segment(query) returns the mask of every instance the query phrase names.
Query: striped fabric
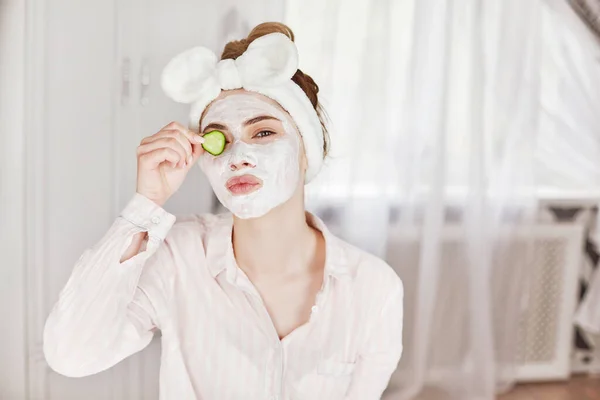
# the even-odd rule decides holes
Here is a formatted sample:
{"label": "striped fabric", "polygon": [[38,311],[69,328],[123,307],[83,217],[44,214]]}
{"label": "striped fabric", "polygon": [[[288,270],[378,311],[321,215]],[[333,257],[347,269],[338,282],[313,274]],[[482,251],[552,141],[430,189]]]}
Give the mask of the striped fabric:
{"label": "striped fabric", "polygon": [[[231,241],[232,215],[192,215],[177,219],[142,195],[136,193],[103,238],[81,256],[48,319],[44,331],[44,353],[50,366],[61,374],[74,377],[89,375],[106,369],[148,345],[156,329],[162,330],[162,347],[160,377],[160,398],[164,400],[293,399],[351,399],[362,400],[379,399],[399,361],[402,351],[403,288],[399,277],[386,263],[346,243],[332,235],[318,218],[307,212],[308,222],[323,233],[326,244],[326,259],[324,280],[308,321],[280,340],[257,290],[235,262]],[[149,239],[145,250],[121,264],[119,260],[134,235],[147,230]]]}

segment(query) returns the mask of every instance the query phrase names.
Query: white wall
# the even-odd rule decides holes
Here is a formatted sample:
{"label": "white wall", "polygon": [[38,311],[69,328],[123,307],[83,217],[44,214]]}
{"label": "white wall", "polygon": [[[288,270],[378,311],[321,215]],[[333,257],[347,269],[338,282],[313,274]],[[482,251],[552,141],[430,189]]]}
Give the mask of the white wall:
{"label": "white wall", "polygon": [[[251,3],[235,0],[218,2],[177,0],[148,2],[141,0],[98,1],[94,0],[0,0],[0,242],[2,258],[0,265],[0,400],[67,400],[74,399],[149,400],[157,398],[158,346],[156,342],[143,352],[102,373],[87,378],[71,379],[58,375],[49,369],[42,355],[42,333],[45,320],[81,252],[99,239],[134,192],[136,171],[135,149],[143,137],[153,134],[173,119],[186,123],[187,107],[168,101],[158,86],[160,71],[169,58],[186,47],[199,44],[218,47],[231,36],[238,37],[257,22],[280,19],[281,3],[277,0],[263,0]],[[209,212],[213,201],[212,190],[198,168],[194,168],[179,191],[165,207],[175,215]],[[121,76],[124,60],[131,60],[130,97],[123,102]],[[145,64],[150,70],[152,79],[146,90],[149,102],[141,104],[140,70]]]}
{"label": "white wall", "polygon": [[25,325],[25,308],[23,300],[25,291],[24,216],[24,138],[23,134],[24,52],[25,32],[24,28],[25,10],[25,2],[21,0],[1,0],[0,5],[0,253],[2,257],[0,264],[0,399],[22,399],[26,391],[26,361],[25,354],[26,338],[23,334]]}

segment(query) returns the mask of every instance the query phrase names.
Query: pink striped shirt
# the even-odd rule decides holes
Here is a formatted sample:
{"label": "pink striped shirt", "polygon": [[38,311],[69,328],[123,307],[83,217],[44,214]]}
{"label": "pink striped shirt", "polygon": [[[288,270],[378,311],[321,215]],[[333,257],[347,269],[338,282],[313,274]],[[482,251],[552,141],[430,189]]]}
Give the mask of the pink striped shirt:
{"label": "pink striped shirt", "polygon": [[[162,349],[159,387],[161,400],[298,399],[349,399],[364,400],[379,399],[402,354],[403,285],[395,272],[383,261],[346,243],[332,235],[318,218],[307,213],[309,223],[323,233],[326,245],[325,276],[309,321],[280,340],[258,292],[236,263],[231,243],[232,215],[195,215],[177,218],[142,195],[136,193],[101,240],[82,254],[46,323],[44,333],[44,352],[49,365],[60,374],[75,377],[98,373],[148,345],[157,329],[161,330]],[[135,234],[147,230],[149,238],[146,249],[123,263],[118,262]]]}

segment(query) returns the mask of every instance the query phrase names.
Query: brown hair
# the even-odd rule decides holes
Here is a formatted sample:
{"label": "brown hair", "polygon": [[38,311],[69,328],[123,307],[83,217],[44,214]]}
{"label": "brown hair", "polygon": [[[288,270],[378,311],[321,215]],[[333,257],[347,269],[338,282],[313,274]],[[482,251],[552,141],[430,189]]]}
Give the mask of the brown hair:
{"label": "brown hair", "polygon": [[[282,33],[294,41],[294,35],[291,29],[287,25],[276,22],[267,22],[258,25],[250,32],[246,38],[240,40],[227,42],[221,55],[221,60],[226,59],[235,59],[243,54],[247,49],[250,43],[258,38],[271,33]],[[327,154],[329,149],[329,135],[325,124],[326,114],[318,100],[318,95],[319,87],[310,76],[298,69],[292,79],[304,92],[311,102],[319,118],[321,124],[324,142],[323,148],[324,152],[324,158]]]}

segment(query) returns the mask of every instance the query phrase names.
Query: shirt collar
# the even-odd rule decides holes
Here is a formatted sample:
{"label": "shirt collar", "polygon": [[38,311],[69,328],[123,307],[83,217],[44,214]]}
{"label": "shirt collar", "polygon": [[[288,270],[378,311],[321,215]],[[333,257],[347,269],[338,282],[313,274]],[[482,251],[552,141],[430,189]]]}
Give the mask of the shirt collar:
{"label": "shirt collar", "polygon": [[[211,233],[207,236],[206,253],[207,266],[213,278],[225,270],[227,273],[228,280],[234,282],[237,275],[237,265],[235,261],[232,243],[232,233],[233,219],[231,214],[223,214]],[[322,233],[325,241],[326,251],[325,269],[324,271],[325,277],[329,276],[340,279],[347,278],[354,278],[356,270],[356,263],[351,263],[345,248],[345,243],[330,232],[322,220],[312,213],[306,212],[307,223]]]}

